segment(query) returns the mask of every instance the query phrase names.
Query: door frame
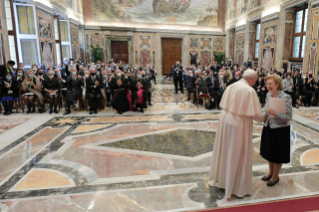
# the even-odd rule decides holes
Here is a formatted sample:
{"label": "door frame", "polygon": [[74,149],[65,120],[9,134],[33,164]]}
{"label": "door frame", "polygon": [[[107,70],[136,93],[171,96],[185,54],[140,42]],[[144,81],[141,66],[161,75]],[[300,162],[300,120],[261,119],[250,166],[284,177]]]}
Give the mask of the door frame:
{"label": "door frame", "polygon": [[133,36],[110,36],[106,35],[105,40],[106,40],[105,45],[106,52],[105,53],[105,64],[112,60],[112,55],[111,42],[114,41],[127,41],[128,43],[128,56],[129,64],[133,64]]}
{"label": "door frame", "polygon": [[187,65],[188,59],[188,52],[187,48],[188,44],[188,39],[187,41],[188,36],[187,34],[165,33],[157,33],[157,45],[158,49],[156,65],[157,69],[157,74],[160,78],[161,77],[163,76],[162,61],[162,41],[161,43],[162,38],[177,38],[182,39],[182,50],[181,61],[180,61],[183,66]]}

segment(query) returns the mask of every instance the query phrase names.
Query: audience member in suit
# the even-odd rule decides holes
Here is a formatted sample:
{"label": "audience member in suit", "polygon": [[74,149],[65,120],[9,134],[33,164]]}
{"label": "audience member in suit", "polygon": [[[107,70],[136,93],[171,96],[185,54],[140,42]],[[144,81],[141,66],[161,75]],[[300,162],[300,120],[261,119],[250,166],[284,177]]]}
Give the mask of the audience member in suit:
{"label": "audience member in suit", "polygon": [[[67,85],[66,83],[69,78],[70,78],[69,75],[65,74],[63,76],[60,70],[61,69],[56,69],[54,70],[55,72],[55,79],[56,77],[59,81],[61,90],[62,90],[62,96],[65,97],[66,97],[67,91]],[[72,68],[71,71],[72,72],[71,75],[74,71],[76,74],[76,68]]]}
{"label": "audience member in suit", "polygon": [[188,97],[187,101],[190,101],[190,96],[193,92],[194,100],[196,95],[196,91],[195,82],[196,80],[193,74],[193,71],[189,71],[188,73],[187,80],[187,85]]}
{"label": "audience member in suit", "polygon": [[17,82],[20,89],[22,87],[22,83],[24,80],[25,79],[24,70],[20,69],[18,69],[14,78]]}
{"label": "audience member in suit", "polygon": [[107,71],[103,71],[102,75],[103,77],[103,82],[105,86],[104,88],[106,96],[107,106],[108,107],[112,106],[111,105],[111,79],[112,81],[111,75],[111,71],[109,70]]}
{"label": "audience member in suit", "polygon": [[1,65],[0,68],[0,78],[1,76],[2,80],[5,80],[5,75],[6,77],[7,73],[11,73],[12,76],[14,76],[13,67],[15,64],[15,62],[13,61],[8,61],[6,65]]}
{"label": "audience member in suit", "polygon": [[184,86],[187,90],[188,86],[188,71],[186,70],[184,70],[183,75],[183,80]]}
{"label": "audience member in suit", "polygon": [[183,84],[182,80],[183,76],[182,77],[183,73],[183,67],[181,66],[179,60],[176,64],[176,65],[173,70],[173,75],[175,90],[176,95],[178,92],[178,85],[179,83],[179,88],[182,94],[183,92],[184,94],[183,88]]}
{"label": "audience member in suit", "polygon": [[152,106],[151,101],[151,95],[152,97],[151,88],[151,75],[146,75],[145,71],[143,71],[141,72],[142,76],[142,84],[141,84],[144,90],[145,90],[145,94],[147,94],[147,99],[149,107],[150,106]]}
{"label": "audience member in suit", "polygon": [[54,107],[54,113],[58,113],[57,108],[60,90],[61,88],[60,83],[58,79],[54,77],[55,73],[53,70],[49,70],[47,73],[48,77],[45,78],[43,82],[43,87],[44,95],[48,100],[49,98],[50,109],[49,113],[52,114],[53,110],[53,105]]}
{"label": "audience member in suit", "polygon": [[312,94],[311,90],[309,90],[308,89],[307,87],[309,86],[309,88],[310,89],[310,84],[308,85],[307,85],[309,80],[307,74],[304,74],[302,77],[302,84],[303,82],[302,86],[299,87],[299,90],[300,94],[304,95],[304,105],[305,107],[309,107],[311,106]]}
{"label": "audience member in suit", "polygon": [[12,72],[7,72],[4,76],[2,83],[1,90],[0,98],[0,102],[2,102],[3,106],[5,111],[4,111],[3,115],[9,115],[12,113],[13,103],[14,101],[18,101],[18,85],[17,81],[13,78],[13,76]]}
{"label": "audience member in suit", "polygon": [[156,85],[156,74],[153,68],[154,67],[150,67],[150,73],[152,76],[152,80],[154,80],[154,84]]}
{"label": "audience member in suit", "polygon": [[128,79],[127,79],[122,75],[122,71],[119,69],[117,69],[116,72],[116,76],[112,78],[111,82],[111,86],[114,91],[113,99],[112,99],[111,103],[113,108],[120,114],[121,114],[129,110],[130,107],[128,98],[127,97],[126,89],[128,88]]}
{"label": "audience member in suit", "polygon": [[97,114],[97,108],[99,107],[102,96],[101,89],[105,88],[104,87],[103,80],[101,77],[96,76],[96,72],[94,68],[90,68],[90,75],[86,80],[86,90],[87,88],[86,95],[86,99],[88,99],[90,110],[90,115],[94,113]]}
{"label": "audience member in suit", "polygon": [[219,105],[221,98],[222,94],[220,90],[220,82],[218,78],[214,76],[214,72],[215,71],[211,70],[208,77],[206,79],[206,86],[208,87],[210,94],[211,98],[213,98],[215,102],[216,99],[217,101],[217,108],[220,109],[219,106]]}
{"label": "audience member in suit", "polygon": [[83,80],[81,76],[82,75],[77,75],[76,69],[72,69],[72,77],[68,78],[66,82],[65,83],[68,89],[67,88],[66,95],[66,102],[67,106],[66,113],[63,114],[66,115],[67,115],[71,113],[71,109],[70,111],[71,106],[73,103],[75,98],[80,97],[81,97],[82,93],[82,87],[84,84]]}
{"label": "audience member in suit", "polygon": [[210,70],[212,70],[214,74],[215,77],[219,76],[218,75],[219,70],[220,68],[217,63],[217,61],[214,61],[214,63],[210,68]]}
{"label": "audience member in suit", "polygon": [[173,76],[174,69],[174,65],[172,65],[170,73],[164,78],[164,82],[168,77],[169,79],[170,82],[172,76]]}
{"label": "audience member in suit", "polygon": [[241,78],[240,72],[238,70],[234,75],[234,76],[227,85],[228,86],[229,86],[234,83],[240,80]]}
{"label": "audience member in suit", "polygon": [[264,81],[265,75],[260,73],[259,78],[256,82],[254,88],[256,90],[258,98],[259,98],[261,104],[262,106],[265,102],[267,93],[268,93],[267,87]]}

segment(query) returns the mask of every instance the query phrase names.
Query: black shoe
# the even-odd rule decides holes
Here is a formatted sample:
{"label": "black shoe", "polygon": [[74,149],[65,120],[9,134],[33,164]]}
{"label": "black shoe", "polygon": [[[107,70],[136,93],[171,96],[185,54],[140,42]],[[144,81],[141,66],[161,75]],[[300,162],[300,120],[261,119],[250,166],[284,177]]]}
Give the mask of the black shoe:
{"label": "black shoe", "polygon": [[93,113],[93,111],[91,109],[89,113],[91,116]]}
{"label": "black shoe", "polygon": [[3,114],[3,115],[7,115],[8,112],[5,111]]}
{"label": "black shoe", "polygon": [[71,111],[69,110],[67,111],[62,115],[66,115],[71,114]]}
{"label": "black shoe", "polygon": [[122,111],[118,111],[119,114],[123,114],[123,112]]}
{"label": "black shoe", "polygon": [[220,110],[220,107],[218,105],[217,109]]}
{"label": "black shoe", "polygon": [[268,177],[268,178],[265,176],[264,176],[260,179],[263,181],[269,181],[270,180],[272,176]]}
{"label": "black shoe", "polygon": [[190,101],[190,98],[188,98],[187,101]]}
{"label": "black shoe", "polygon": [[31,109],[28,109],[27,112],[27,114],[31,113]]}
{"label": "black shoe", "polygon": [[93,113],[98,114],[98,111],[96,110],[93,111],[95,112]]}
{"label": "black shoe", "polygon": [[41,115],[43,112],[42,107],[41,109],[40,107],[38,111]]}
{"label": "black shoe", "polygon": [[32,109],[31,113],[35,113],[35,109]]}
{"label": "black shoe", "polygon": [[278,177],[278,180],[274,182],[269,181],[265,184],[268,186],[272,186],[276,185],[279,181],[280,180]]}
{"label": "black shoe", "polygon": [[149,106],[153,106],[150,102]]}
{"label": "black shoe", "polygon": [[58,114],[59,112],[58,113],[57,109],[54,109],[54,113]]}
{"label": "black shoe", "polygon": [[52,109],[50,109],[49,114],[52,114],[53,113]]}
{"label": "black shoe", "polygon": [[144,109],[142,107],[140,111],[142,113],[144,113]]}

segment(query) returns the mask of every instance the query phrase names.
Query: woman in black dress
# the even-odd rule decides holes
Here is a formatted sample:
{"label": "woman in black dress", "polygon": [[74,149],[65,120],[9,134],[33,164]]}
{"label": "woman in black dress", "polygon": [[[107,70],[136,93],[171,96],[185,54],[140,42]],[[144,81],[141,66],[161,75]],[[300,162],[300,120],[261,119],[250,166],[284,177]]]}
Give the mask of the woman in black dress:
{"label": "woman in black dress", "polygon": [[[269,171],[268,175],[263,177],[262,180],[267,181],[267,186],[273,186],[279,182],[279,173],[281,169],[283,163],[290,163],[290,145],[291,147],[290,138],[290,122],[292,118],[292,101],[291,96],[282,91],[283,87],[282,80],[280,76],[276,74],[266,76],[265,83],[269,92],[266,96],[266,103],[263,111],[265,115],[265,122],[262,133],[260,152],[260,155],[269,162]],[[269,98],[274,98],[281,99],[285,100],[286,113],[279,113],[274,111],[269,105]]]}
{"label": "woman in black dress", "polygon": [[3,106],[5,111],[4,111],[3,115],[9,115],[12,113],[13,103],[14,101],[18,101],[19,100],[18,96],[19,92],[19,89],[17,81],[13,78],[13,76],[11,72],[7,72],[4,79],[3,79],[0,97],[0,102],[2,102]]}

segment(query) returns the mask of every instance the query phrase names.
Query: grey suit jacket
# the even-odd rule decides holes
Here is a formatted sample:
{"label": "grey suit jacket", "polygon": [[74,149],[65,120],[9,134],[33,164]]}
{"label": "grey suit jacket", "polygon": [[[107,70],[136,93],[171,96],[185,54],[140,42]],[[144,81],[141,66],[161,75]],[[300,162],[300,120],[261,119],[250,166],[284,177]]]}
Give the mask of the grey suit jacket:
{"label": "grey suit jacket", "polygon": [[270,92],[267,93],[266,98],[266,103],[263,109],[263,113],[267,116],[264,126],[267,127],[269,123],[271,129],[274,129],[283,127],[290,126],[290,122],[292,118],[293,113],[292,108],[292,101],[291,96],[281,91],[276,98],[284,99],[286,104],[286,114],[278,113],[277,114],[275,118],[270,117],[269,113],[268,115],[269,103],[269,98],[273,96],[272,95]]}

